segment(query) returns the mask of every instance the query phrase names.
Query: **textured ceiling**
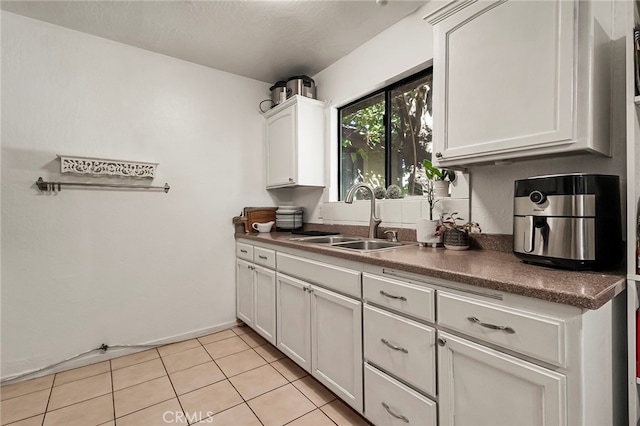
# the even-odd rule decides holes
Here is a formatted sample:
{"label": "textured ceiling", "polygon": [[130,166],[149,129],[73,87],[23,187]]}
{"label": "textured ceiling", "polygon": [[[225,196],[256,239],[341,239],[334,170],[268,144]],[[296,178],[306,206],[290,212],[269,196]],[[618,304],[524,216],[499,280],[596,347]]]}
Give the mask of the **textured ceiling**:
{"label": "textured ceiling", "polygon": [[8,11],[203,65],[270,83],[298,74],[313,75],[422,6],[426,1],[390,1],[382,6],[373,0],[332,1],[328,0],[284,1],[236,1],[1,1],[1,9]]}

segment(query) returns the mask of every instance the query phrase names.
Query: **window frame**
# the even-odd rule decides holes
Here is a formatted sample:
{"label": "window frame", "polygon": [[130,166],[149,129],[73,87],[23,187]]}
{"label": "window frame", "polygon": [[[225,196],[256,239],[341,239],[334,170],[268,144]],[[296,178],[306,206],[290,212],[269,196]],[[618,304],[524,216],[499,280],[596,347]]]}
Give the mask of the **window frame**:
{"label": "window frame", "polygon": [[389,117],[391,116],[391,92],[395,89],[413,81],[424,77],[430,74],[433,75],[433,65],[430,65],[425,68],[399,80],[382,88],[369,93],[337,108],[337,152],[338,160],[337,158],[338,170],[337,183],[338,201],[343,201],[343,197],[341,193],[343,164],[342,157],[342,119],[341,115],[343,110],[367,99],[384,93],[385,110],[383,118],[384,122],[385,130],[384,134],[385,140],[384,148],[385,152],[385,189],[390,185],[390,178],[392,170],[391,157],[391,147],[392,141],[391,128],[388,124]]}

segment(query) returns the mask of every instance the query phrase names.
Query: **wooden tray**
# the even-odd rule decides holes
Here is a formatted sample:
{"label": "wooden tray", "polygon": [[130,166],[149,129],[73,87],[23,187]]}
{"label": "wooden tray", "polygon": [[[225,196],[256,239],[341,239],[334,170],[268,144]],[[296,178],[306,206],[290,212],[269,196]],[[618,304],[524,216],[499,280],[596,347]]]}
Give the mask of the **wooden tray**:
{"label": "wooden tray", "polygon": [[245,207],[244,211],[244,215],[247,217],[247,221],[245,223],[245,233],[257,232],[252,227],[253,223],[264,223],[274,221],[274,226],[272,227],[272,231],[275,227],[275,213],[278,207]]}

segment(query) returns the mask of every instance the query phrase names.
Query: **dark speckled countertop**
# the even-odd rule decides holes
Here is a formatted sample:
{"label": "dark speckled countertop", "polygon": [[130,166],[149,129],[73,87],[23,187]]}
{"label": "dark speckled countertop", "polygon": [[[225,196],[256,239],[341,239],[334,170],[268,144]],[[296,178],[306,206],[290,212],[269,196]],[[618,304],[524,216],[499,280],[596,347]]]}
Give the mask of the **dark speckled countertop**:
{"label": "dark speckled countertop", "polygon": [[252,234],[236,233],[236,237],[318,253],[399,270],[491,289],[588,309],[598,309],[625,289],[626,280],[622,272],[576,272],[526,264],[517,259],[512,253],[484,250],[453,251],[440,248],[435,249],[411,245],[397,249],[366,253],[354,252],[318,244],[313,244],[291,241],[296,235],[275,232],[268,234]]}

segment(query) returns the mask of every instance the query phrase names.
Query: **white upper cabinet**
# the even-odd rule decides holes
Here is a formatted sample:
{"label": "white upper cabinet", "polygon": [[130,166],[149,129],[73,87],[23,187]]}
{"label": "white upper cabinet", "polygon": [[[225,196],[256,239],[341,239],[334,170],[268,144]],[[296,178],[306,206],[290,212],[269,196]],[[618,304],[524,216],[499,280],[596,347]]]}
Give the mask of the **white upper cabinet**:
{"label": "white upper cabinet", "polygon": [[266,185],[268,189],[273,188],[297,186],[325,186],[324,172],[325,144],[324,122],[325,118],[325,104],[320,101],[296,95],[265,113],[266,123]]}
{"label": "white upper cabinet", "polygon": [[611,2],[558,0],[540,1],[503,0],[497,1],[463,1],[457,0],[426,17],[434,30],[434,58],[433,151],[436,162],[441,166],[452,166],[546,156],[572,152],[595,152],[610,156],[610,136],[609,123],[612,50],[608,32],[612,28]]}

